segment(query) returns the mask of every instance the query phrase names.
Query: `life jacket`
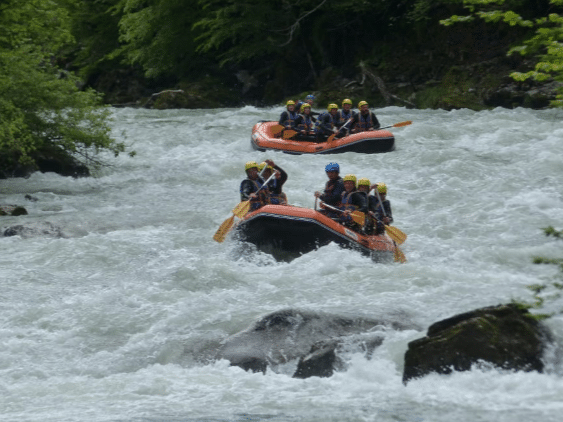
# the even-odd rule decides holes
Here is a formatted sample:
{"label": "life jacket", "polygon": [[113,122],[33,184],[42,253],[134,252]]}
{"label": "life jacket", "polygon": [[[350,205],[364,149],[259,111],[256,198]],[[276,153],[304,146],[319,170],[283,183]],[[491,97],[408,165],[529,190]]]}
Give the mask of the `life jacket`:
{"label": "life jacket", "polygon": [[371,117],[371,112],[367,112],[369,113],[365,116],[361,114],[363,113],[358,113],[358,120],[356,123],[355,128],[359,130],[360,131],[366,131],[372,128],[373,127],[373,123]]}
{"label": "life jacket", "polygon": [[[249,200],[248,196],[253,193],[258,192],[257,199],[251,200],[250,204],[250,209],[253,210],[259,209],[260,207],[269,203],[269,197],[268,188],[260,189],[264,182],[260,179],[254,180],[247,178],[241,184],[240,190],[241,196],[241,201]],[[251,188],[248,190],[244,188],[249,187]]]}
{"label": "life jacket", "polygon": [[291,127],[291,128],[295,127],[295,121],[299,115],[296,111],[290,112],[292,111],[286,110],[283,117],[287,117],[287,119],[283,121],[279,122],[281,124],[286,127]]}
{"label": "life jacket", "polygon": [[342,125],[349,121],[354,115],[354,113],[352,109],[348,110],[347,114],[346,112],[343,108],[340,112],[340,115],[339,124]]}
{"label": "life jacket", "polygon": [[352,198],[355,193],[357,193],[357,191],[353,191],[349,193],[345,191],[342,195],[341,206],[342,209],[345,210],[355,211],[359,208],[358,206],[352,203]]}
{"label": "life jacket", "polygon": [[313,129],[314,123],[311,115],[307,115],[304,114],[300,115],[302,118],[302,123],[298,124],[297,127],[300,130],[312,131]]}

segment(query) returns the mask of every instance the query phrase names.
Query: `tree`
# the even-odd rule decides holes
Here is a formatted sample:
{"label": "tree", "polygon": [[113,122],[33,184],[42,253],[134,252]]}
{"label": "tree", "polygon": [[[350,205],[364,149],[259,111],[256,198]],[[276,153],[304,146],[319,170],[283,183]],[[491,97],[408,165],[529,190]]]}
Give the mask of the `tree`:
{"label": "tree", "polygon": [[63,152],[81,157],[83,161],[92,163],[94,153],[107,149],[117,155],[124,150],[124,145],[110,138],[109,109],[102,107],[99,95],[92,91],[79,91],[79,79],[71,73],[60,69],[55,62],[56,53],[73,41],[70,31],[70,22],[67,10],[55,1],[31,0],[3,0],[0,6],[0,116],[0,152],[3,158],[0,164],[0,170],[6,170],[18,163],[27,165],[35,163],[37,156],[48,151]]}
{"label": "tree", "polygon": [[[536,16],[538,2],[515,0],[459,0],[471,14],[464,16],[455,15],[440,22],[445,25],[461,22],[468,22],[478,17],[489,23],[509,25],[513,27],[522,27],[535,29],[532,35],[526,38],[522,45],[516,46],[510,49],[508,54],[533,55],[536,60],[534,70],[526,72],[513,72],[510,76],[517,81],[524,81],[528,79],[543,81],[552,77],[558,81],[563,81],[563,16],[557,13],[550,13],[546,16]],[[554,11],[562,10],[563,0],[549,0],[549,4]],[[555,107],[563,107],[563,89],[556,99],[550,104]],[[524,13],[532,18],[523,18]]]}

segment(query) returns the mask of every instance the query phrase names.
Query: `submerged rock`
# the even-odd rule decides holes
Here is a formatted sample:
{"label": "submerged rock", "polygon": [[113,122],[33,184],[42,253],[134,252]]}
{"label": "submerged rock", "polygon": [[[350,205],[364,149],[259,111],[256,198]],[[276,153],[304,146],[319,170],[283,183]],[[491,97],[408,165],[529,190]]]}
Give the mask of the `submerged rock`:
{"label": "submerged rock", "polygon": [[27,210],[24,207],[16,205],[0,205],[0,216],[4,216],[9,215],[13,216],[26,215],[28,214]]}
{"label": "submerged rock", "polygon": [[403,329],[413,327],[398,321],[404,319],[404,314],[396,320],[390,319],[386,321],[374,318],[352,317],[317,312],[288,309],[263,316],[248,328],[228,338],[220,348],[217,358],[230,360],[231,365],[255,372],[266,372],[268,367],[274,369],[283,365],[288,365],[292,374],[298,378],[306,378],[312,376],[330,376],[334,371],[344,367],[343,355],[347,353],[363,352],[368,359],[376,346],[382,343],[384,331],[388,329]]}
{"label": "submerged rock", "polygon": [[427,336],[409,343],[405,358],[403,382],[434,372],[447,375],[453,371],[469,371],[473,365],[483,361],[503,369],[543,372],[542,355],[551,338],[546,328],[540,323],[525,309],[515,304],[510,304],[484,308],[457,315],[429,326]]}
{"label": "submerged rock", "polygon": [[58,227],[48,222],[44,222],[40,223],[25,225],[17,225],[6,228],[3,233],[3,237],[20,236],[24,238],[39,237],[48,237],[59,238],[64,237],[62,230]]}

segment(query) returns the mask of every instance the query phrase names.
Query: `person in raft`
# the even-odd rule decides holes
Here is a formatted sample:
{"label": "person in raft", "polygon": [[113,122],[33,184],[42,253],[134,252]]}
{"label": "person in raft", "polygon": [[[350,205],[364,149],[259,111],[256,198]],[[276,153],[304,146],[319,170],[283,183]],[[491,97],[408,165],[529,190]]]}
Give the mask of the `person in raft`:
{"label": "person in raft", "polygon": [[[329,180],[327,181],[323,192],[318,191],[314,194],[316,198],[331,206],[338,208],[340,204],[344,187],[343,181],[339,174],[340,170],[338,163],[332,162],[325,166],[325,171]],[[340,214],[328,209],[321,209],[320,212],[331,218],[338,218]]]}
{"label": "person in raft", "polygon": [[318,136],[317,141],[326,141],[327,137],[337,132],[341,117],[338,108],[337,104],[332,103],[327,106],[327,111],[321,114],[318,119],[318,125],[317,132]]}
{"label": "person in raft", "polygon": [[268,183],[269,197],[269,203],[276,205],[287,205],[287,196],[282,190],[283,184],[287,181],[288,175],[282,168],[276,165],[273,161],[268,159],[266,160],[258,166],[259,172],[263,170],[262,177],[266,181],[272,174],[274,172],[276,173],[275,177]]}
{"label": "person in raft", "polygon": [[378,129],[380,127],[380,123],[374,113],[369,110],[369,104],[365,101],[360,101],[358,105],[360,112],[356,114],[351,123],[352,130],[349,132],[354,133]]}
{"label": "person in raft", "polygon": [[[314,105],[315,97],[314,95],[311,94],[307,95],[304,101],[299,99],[295,106],[295,110],[299,113],[303,104],[308,104],[312,107]],[[316,113],[311,113],[314,114],[318,114]]]}
{"label": "person in raft", "polygon": [[358,113],[352,109],[352,101],[349,99],[344,99],[342,103],[342,108],[340,112],[340,120],[338,124],[339,130],[339,134],[337,134],[337,137],[342,137],[348,135],[354,118]]}
{"label": "person in raft", "polygon": [[245,171],[247,176],[248,177],[241,182],[240,189],[241,201],[250,201],[250,210],[255,210],[269,203],[268,193],[268,189],[261,189],[263,182],[259,176],[259,171],[257,163],[254,161],[249,161],[245,163]]}
{"label": "person in raft", "polygon": [[285,130],[286,129],[291,129],[291,130],[295,129],[295,121],[299,115],[297,111],[295,111],[295,102],[292,100],[288,100],[286,104],[286,110],[281,113],[279,120],[279,124],[283,126]]}
{"label": "person in raft", "polygon": [[301,106],[301,113],[295,121],[296,129],[298,131],[297,138],[299,140],[316,141],[316,133],[315,124],[317,120],[311,113],[311,106],[306,103]]}
{"label": "person in raft", "polygon": [[342,194],[341,205],[340,209],[344,211],[340,218],[340,221],[354,230],[359,232],[363,230],[362,226],[352,220],[351,213],[353,211],[359,211],[364,213],[368,212],[366,195],[364,193],[357,191],[357,180],[356,176],[352,174],[348,174],[343,178],[343,182],[345,190]]}
{"label": "person in raft", "polygon": [[[375,203],[374,211],[376,214],[377,218],[381,220],[385,225],[390,225],[393,221],[392,211],[390,201],[386,197],[387,191],[387,187],[385,183],[378,183],[371,186],[370,190],[375,189],[377,190],[375,194],[373,202]],[[383,204],[383,209],[381,208],[381,204]],[[381,202],[378,200],[381,199]]]}
{"label": "person in raft", "polygon": [[385,231],[384,224],[377,212],[378,199],[374,196],[369,194],[372,188],[369,179],[365,178],[358,179],[358,191],[363,193],[366,197],[368,208],[366,215],[366,221],[364,227],[364,232],[368,235],[381,234]]}

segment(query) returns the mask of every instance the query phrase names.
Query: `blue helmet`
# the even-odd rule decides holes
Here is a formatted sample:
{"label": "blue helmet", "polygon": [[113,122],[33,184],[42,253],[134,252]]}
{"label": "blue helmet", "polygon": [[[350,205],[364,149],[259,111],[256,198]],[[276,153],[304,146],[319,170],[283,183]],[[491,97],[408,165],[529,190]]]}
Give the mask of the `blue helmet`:
{"label": "blue helmet", "polygon": [[306,100],[315,100],[315,96],[311,94],[310,94],[306,96]]}
{"label": "blue helmet", "polygon": [[325,172],[327,172],[334,171],[339,172],[340,169],[338,164],[336,163],[330,163],[325,166]]}

